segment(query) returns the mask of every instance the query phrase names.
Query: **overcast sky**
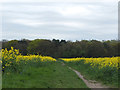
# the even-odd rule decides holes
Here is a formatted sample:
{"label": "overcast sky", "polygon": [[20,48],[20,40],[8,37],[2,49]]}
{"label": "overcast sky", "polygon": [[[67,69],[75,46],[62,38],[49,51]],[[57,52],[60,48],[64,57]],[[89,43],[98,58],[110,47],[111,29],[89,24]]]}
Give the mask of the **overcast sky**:
{"label": "overcast sky", "polygon": [[117,39],[118,37],[118,2],[115,0],[64,0],[59,0],[61,1],[55,0],[49,0],[49,2],[46,0],[3,0],[2,3],[2,9],[0,9],[1,12],[2,10],[2,38],[5,39],[9,40],[16,39],[22,39],[24,38],[32,40],[37,38],[44,39],[53,39],[53,38],[58,39],[73,40],[71,41],[87,39],[88,40],[94,39],[99,40],[106,40]]}

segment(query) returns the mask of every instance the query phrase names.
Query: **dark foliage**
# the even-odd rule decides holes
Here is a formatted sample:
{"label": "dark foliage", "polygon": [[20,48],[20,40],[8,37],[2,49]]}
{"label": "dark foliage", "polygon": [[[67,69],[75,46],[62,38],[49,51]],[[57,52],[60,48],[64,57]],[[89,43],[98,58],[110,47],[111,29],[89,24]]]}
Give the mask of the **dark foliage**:
{"label": "dark foliage", "polygon": [[3,49],[6,48],[9,50],[11,46],[15,48],[20,50],[20,52],[22,55],[31,54],[38,54],[47,56],[51,56],[56,58],[65,57],[63,58],[72,57],[106,57],[119,56],[120,54],[118,51],[120,44],[117,40],[100,41],[94,40],[85,40],[73,42],[64,40],[55,40],[57,39],[50,40],[42,39],[28,40],[25,39],[21,40],[13,40],[9,41],[5,40],[2,42],[2,47]]}

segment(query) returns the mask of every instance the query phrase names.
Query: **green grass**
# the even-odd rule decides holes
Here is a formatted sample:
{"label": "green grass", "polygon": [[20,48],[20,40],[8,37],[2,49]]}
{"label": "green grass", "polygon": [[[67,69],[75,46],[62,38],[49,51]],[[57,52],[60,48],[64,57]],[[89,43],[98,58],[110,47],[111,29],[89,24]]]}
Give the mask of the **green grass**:
{"label": "green grass", "polygon": [[2,78],[3,80],[2,79],[2,84],[3,88],[87,88],[87,87],[83,81],[72,71],[67,68],[67,66],[62,66],[60,61],[56,62],[53,62],[45,64],[39,64],[41,65],[37,64],[39,65],[33,64],[31,65],[29,64],[23,67],[22,71],[19,73],[13,72],[12,73],[10,69],[4,73]]}
{"label": "green grass", "polygon": [[79,61],[75,62],[65,62],[63,63],[67,63],[65,64],[79,71],[79,73],[80,71],[82,75],[89,80],[95,80],[102,83],[102,84],[107,85],[111,87],[118,87],[118,72],[116,68],[105,67],[105,68],[100,69],[97,67],[92,68],[88,62],[88,64],[84,64],[84,61]]}

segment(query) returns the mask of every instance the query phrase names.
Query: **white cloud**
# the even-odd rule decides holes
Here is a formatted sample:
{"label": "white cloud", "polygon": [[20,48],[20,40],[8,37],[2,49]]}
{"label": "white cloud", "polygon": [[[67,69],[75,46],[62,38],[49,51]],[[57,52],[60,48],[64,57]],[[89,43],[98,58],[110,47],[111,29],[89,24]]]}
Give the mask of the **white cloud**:
{"label": "white cloud", "polygon": [[[28,34],[28,35],[24,37],[35,37],[38,38],[37,35],[41,38],[43,37],[46,38],[62,38],[74,40],[74,39],[89,38],[89,37],[94,39],[101,38],[101,35],[103,39],[104,38],[108,35],[111,35],[111,38],[115,38],[114,36],[118,34],[116,34],[117,28],[117,4],[115,0],[106,0],[102,0],[98,2],[98,0],[93,0],[91,1],[85,0],[87,2],[81,3],[37,3],[41,1],[25,0],[21,0],[17,1],[13,0],[5,0],[6,3],[3,4],[4,8],[2,9],[3,13],[3,22],[5,27],[4,31],[7,31],[13,30],[15,33],[17,29],[20,33],[21,31],[21,36],[17,38],[23,37],[26,33],[27,32],[31,33],[32,35]],[[12,35],[13,32],[9,33],[11,34],[11,38],[16,38],[14,35]],[[79,2],[80,1],[84,1],[82,0],[77,1]],[[13,2],[17,2],[18,3],[13,3]],[[35,3],[30,3],[30,2],[34,2]],[[72,0],[73,2],[76,0]],[[34,33],[31,32],[34,31]],[[10,2],[12,3],[7,3]],[[22,2],[24,3],[19,3]],[[38,34],[39,31],[39,36]],[[9,37],[10,39],[10,34]]]}
{"label": "white cloud", "polygon": [[72,27],[81,28],[85,26],[83,23],[77,22],[60,22],[60,24],[62,24],[66,26]]}
{"label": "white cloud", "polygon": [[66,7],[59,8],[58,11],[59,12],[63,15],[66,16],[74,16],[78,15],[82,16],[89,15],[92,13],[89,9],[81,6],[64,6]]}
{"label": "white cloud", "polygon": [[15,23],[28,26],[33,27],[39,27],[43,25],[45,26],[46,25],[53,25],[51,26],[56,25],[61,25],[69,27],[74,27],[77,28],[86,26],[82,23],[78,22],[58,22],[60,21],[56,22],[41,22],[36,20],[24,19],[13,19],[15,20],[10,20],[9,23],[12,23],[17,24]]}
{"label": "white cloud", "polygon": [[7,2],[118,2],[118,0],[43,0],[45,1],[41,0],[1,0],[0,2],[6,3]]}
{"label": "white cloud", "polygon": [[12,20],[11,23],[15,23],[25,25],[32,27],[36,27],[40,25],[44,25],[44,23],[36,21],[31,20],[27,20],[23,19],[25,20],[19,19],[17,20]]}

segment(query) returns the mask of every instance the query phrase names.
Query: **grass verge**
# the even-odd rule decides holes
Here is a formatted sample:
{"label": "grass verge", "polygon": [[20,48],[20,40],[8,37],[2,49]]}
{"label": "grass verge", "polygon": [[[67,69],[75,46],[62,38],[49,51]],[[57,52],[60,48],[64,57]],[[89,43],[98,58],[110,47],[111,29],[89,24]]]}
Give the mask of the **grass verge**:
{"label": "grass verge", "polygon": [[12,72],[9,68],[9,71],[7,71],[3,74],[2,81],[2,87],[5,88],[87,88],[87,87],[83,81],[72,71],[67,68],[66,66],[62,66],[60,62],[59,61],[57,62],[52,62],[44,65],[44,64],[39,65],[31,64],[31,67],[30,64],[26,64],[23,68],[21,72],[18,73],[14,72]]}

